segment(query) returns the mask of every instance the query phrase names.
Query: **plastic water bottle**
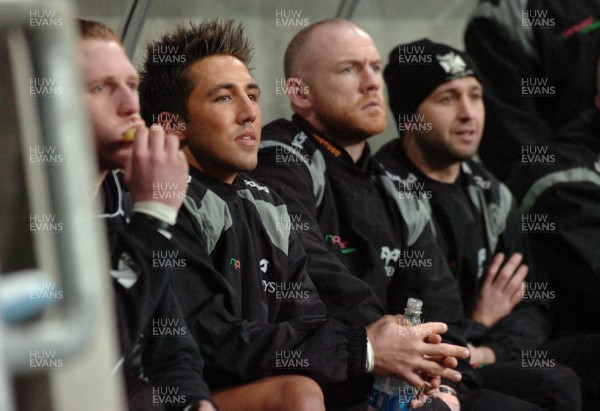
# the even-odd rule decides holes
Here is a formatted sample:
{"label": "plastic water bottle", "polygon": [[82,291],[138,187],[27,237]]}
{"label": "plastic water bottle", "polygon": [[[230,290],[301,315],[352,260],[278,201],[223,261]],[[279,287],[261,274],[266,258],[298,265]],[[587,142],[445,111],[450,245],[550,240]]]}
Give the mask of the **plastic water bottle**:
{"label": "plastic water bottle", "polygon": [[[418,390],[405,381],[389,377],[376,377],[374,383],[369,403],[369,411],[401,411],[410,410],[410,403]],[[417,325],[421,323],[421,317],[423,301],[415,298],[409,298],[405,309],[404,318],[412,324]]]}

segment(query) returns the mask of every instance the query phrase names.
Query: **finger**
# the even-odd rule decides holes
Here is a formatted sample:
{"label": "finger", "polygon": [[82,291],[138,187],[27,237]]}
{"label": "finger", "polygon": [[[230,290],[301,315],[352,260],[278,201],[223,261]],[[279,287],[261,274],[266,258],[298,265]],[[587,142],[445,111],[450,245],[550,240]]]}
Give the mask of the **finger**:
{"label": "finger", "polygon": [[526,283],[522,282],[520,287],[516,290],[514,292],[510,298],[510,300],[509,300],[513,307],[515,306],[523,299],[524,295],[524,288],[525,284]]}
{"label": "finger", "polygon": [[427,360],[434,361],[443,366],[449,368],[455,368],[458,364],[458,360],[454,357],[434,356],[424,355],[423,357]]}
{"label": "finger", "polygon": [[413,327],[415,335],[420,335],[427,336],[435,334],[443,334],[448,330],[448,326],[444,323],[440,322],[428,322]]}
{"label": "finger", "polygon": [[422,388],[423,391],[426,392],[434,390],[438,387],[441,382],[441,378],[437,376],[433,376],[425,373],[417,372],[421,378],[425,381],[425,385]]}
{"label": "finger", "polygon": [[143,153],[147,151],[149,136],[149,131],[147,127],[142,127],[137,130],[135,139],[133,142],[133,151],[139,153]]}
{"label": "finger", "polygon": [[180,143],[179,139],[177,135],[173,133],[165,133],[165,149],[169,157],[177,157],[177,152],[181,151],[180,150]]}
{"label": "finger", "polygon": [[423,355],[428,355],[436,357],[448,357],[467,358],[469,355],[469,351],[466,347],[444,343],[438,344],[424,344]]}
{"label": "finger", "polygon": [[421,376],[427,381],[425,382],[429,385],[424,387],[424,393],[427,395],[432,395],[432,393],[437,393],[437,389],[441,384],[441,378],[439,377],[433,377],[429,376],[425,377]]}
{"label": "finger", "polygon": [[153,124],[150,128],[149,145],[149,149],[153,152],[159,152],[165,150],[165,135],[164,131],[161,126],[157,124]]}
{"label": "finger", "polygon": [[527,275],[528,271],[528,265],[522,264],[517,270],[513,276],[510,280],[505,289],[506,293],[512,294],[517,291],[522,290],[522,286],[523,282]]}
{"label": "finger", "polygon": [[438,388],[441,384],[442,381],[440,377],[434,376],[429,376],[429,379],[426,379],[426,380],[429,384],[431,388],[430,390],[434,390]]}
{"label": "finger", "polygon": [[502,253],[497,253],[492,260],[492,262],[488,268],[488,273],[484,282],[484,284],[490,284],[494,282],[496,277],[504,260],[505,255]]}
{"label": "finger", "polygon": [[499,282],[498,286],[499,285],[503,285],[502,289],[506,286],[517,270],[521,264],[522,260],[522,254],[518,253],[514,253],[507,261],[500,271],[500,273],[495,280]]}
{"label": "finger", "polygon": [[441,343],[442,339],[442,337],[438,334],[430,334],[426,336],[425,341],[426,342],[432,344],[437,344]]}
{"label": "finger", "polygon": [[458,366],[458,360],[454,357],[443,357],[442,362],[441,360],[441,365],[448,368],[454,368]]}
{"label": "finger", "polygon": [[[459,372],[452,369],[448,368],[442,366],[436,362],[423,359],[417,363],[417,369],[423,372],[432,376],[437,376],[441,378],[446,378],[451,380],[457,382],[461,380],[462,376]],[[415,387],[420,388],[424,387],[424,383],[423,385],[414,385]]]}
{"label": "finger", "polygon": [[424,375],[420,374],[421,378],[425,381],[425,385],[424,386],[421,390],[423,392],[434,390],[435,389],[431,386],[431,382],[430,380],[434,378],[439,378],[437,377],[432,377],[428,375]]}
{"label": "finger", "polygon": [[[442,381],[440,377],[431,375],[425,372],[417,370],[415,373],[424,381],[423,385],[419,387],[417,386],[413,386],[421,392],[427,392],[434,391],[438,388]],[[418,365],[417,368],[418,370]]]}

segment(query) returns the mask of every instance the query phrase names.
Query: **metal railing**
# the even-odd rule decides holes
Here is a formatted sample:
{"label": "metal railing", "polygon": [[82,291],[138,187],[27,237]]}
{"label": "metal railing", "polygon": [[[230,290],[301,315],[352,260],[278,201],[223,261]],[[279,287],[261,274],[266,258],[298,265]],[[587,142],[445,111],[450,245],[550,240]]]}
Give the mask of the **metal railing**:
{"label": "metal railing", "polygon": [[[38,369],[31,366],[30,356],[38,350],[55,353],[57,357],[65,361],[83,349],[94,337],[102,293],[98,290],[106,290],[108,268],[105,237],[99,221],[93,217],[97,212],[92,201],[96,172],[95,158],[92,154],[91,135],[83,108],[73,16],[67,1],[0,0],[0,34],[5,35],[10,57],[11,73],[0,73],[1,82],[12,81],[18,117],[18,134],[4,133],[2,139],[19,138],[23,158],[28,158],[32,147],[49,148],[61,161],[54,164],[29,164],[24,168],[31,215],[48,215],[61,224],[61,231],[52,233],[33,232],[34,250],[37,269],[0,275],[0,370],[0,410],[12,410],[14,406],[10,393],[10,376],[34,372]],[[30,293],[46,289],[61,290],[45,300],[56,304],[43,304]],[[32,88],[44,83],[53,85],[55,91],[46,95],[32,92]],[[20,321],[27,314],[37,315],[36,319],[26,322]]]}

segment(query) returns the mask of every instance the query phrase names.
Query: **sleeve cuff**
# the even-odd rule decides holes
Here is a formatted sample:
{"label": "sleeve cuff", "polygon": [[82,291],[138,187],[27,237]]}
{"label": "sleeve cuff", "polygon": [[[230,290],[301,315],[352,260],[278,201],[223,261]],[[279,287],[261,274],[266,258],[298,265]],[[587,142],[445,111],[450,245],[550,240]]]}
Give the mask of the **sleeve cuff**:
{"label": "sleeve cuff", "polygon": [[178,211],[164,204],[150,201],[137,201],[133,207],[133,211],[148,215],[155,218],[165,222],[172,226],[176,224]]}
{"label": "sleeve cuff", "polygon": [[349,376],[365,375],[366,365],[368,360],[366,359],[367,355],[367,340],[366,329],[362,327],[353,327],[350,329],[348,349],[348,368],[347,372]]}
{"label": "sleeve cuff", "polygon": [[374,353],[372,345],[367,336],[367,341],[366,362],[366,372],[368,373],[372,373],[375,363]]}
{"label": "sleeve cuff", "polygon": [[473,343],[473,342],[477,344],[481,338],[483,338],[487,331],[486,327],[482,324],[473,320],[467,320],[467,324],[465,332],[465,337],[467,341]]}

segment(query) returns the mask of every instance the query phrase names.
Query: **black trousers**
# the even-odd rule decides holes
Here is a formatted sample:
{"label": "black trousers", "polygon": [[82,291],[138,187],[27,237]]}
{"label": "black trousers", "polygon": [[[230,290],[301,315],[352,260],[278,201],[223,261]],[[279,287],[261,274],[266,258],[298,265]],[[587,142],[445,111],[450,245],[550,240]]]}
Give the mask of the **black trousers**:
{"label": "black trousers", "polygon": [[[548,410],[559,411],[574,411],[581,410],[581,389],[579,377],[572,369],[561,365],[548,353],[543,361],[536,358],[525,358],[525,361],[507,361],[490,364],[475,371],[481,378],[484,388],[490,390],[517,398],[528,403],[536,405]],[[537,349],[536,353],[542,352]]]}
{"label": "black trousers", "polygon": [[[557,362],[573,369],[579,377],[581,382],[583,410],[588,411],[595,411],[599,409],[600,399],[600,334],[595,334],[591,335],[583,335],[572,337],[553,339],[548,341],[539,348],[548,350],[548,356],[556,359]],[[591,316],[590,321],[599,321]]]}
{"label": "black trousers", "polygon": [[[481,389],[469,395],[468,399],[464,399],[461,403],[461,411],[542,411],[544,408],[529,402],[507,395],[485,389]],[[431,402],[418,410],[423,411],[447,411],[450,409],[440,399],[435,399]]]}

